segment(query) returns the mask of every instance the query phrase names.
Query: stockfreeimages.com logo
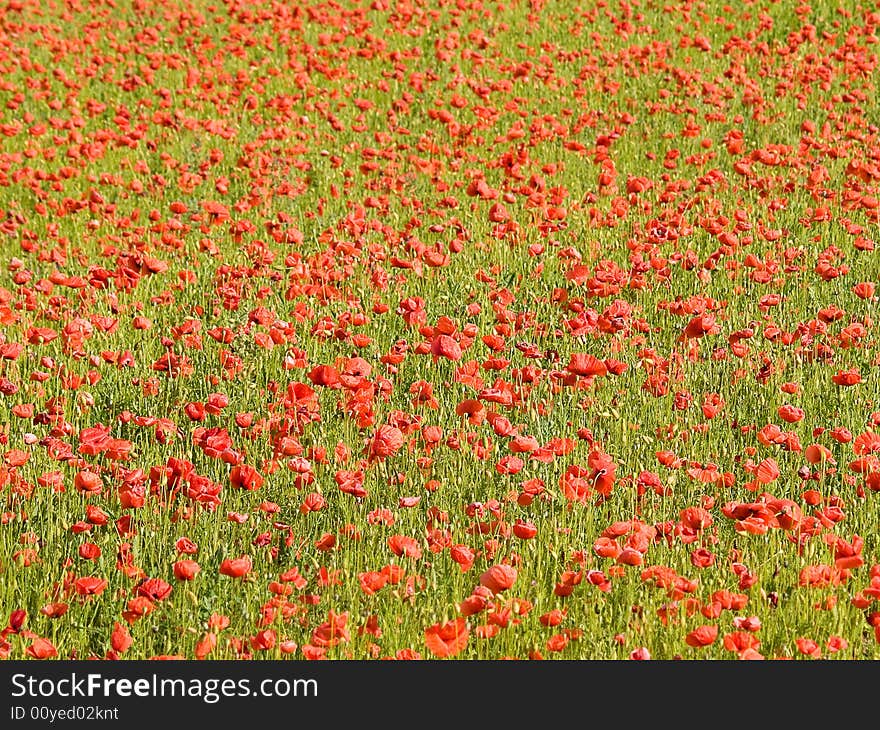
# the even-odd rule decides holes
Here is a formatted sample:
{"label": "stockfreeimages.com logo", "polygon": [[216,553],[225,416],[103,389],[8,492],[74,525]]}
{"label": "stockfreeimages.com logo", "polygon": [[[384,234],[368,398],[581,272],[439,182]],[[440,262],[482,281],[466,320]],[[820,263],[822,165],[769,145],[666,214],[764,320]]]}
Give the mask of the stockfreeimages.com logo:
{"label": "stockfreeimages.com logo", "polygon": [[171,678],[154,675],[134,679],[113,677],[106,677],[98,672],[81,675],[74,673],[62,678],[40,678],[24,673],[18,673],[11,676],[12,689],[11,696],[15,698],[27,697],[36,699],[101,698],[109,699],[137,697],[142,698],[197,698],[209,704],[219,702],[222,698],[317,697],[319,684],[314,678],[306,679],[267,678],[252,682],[249,678],[231,679]]}

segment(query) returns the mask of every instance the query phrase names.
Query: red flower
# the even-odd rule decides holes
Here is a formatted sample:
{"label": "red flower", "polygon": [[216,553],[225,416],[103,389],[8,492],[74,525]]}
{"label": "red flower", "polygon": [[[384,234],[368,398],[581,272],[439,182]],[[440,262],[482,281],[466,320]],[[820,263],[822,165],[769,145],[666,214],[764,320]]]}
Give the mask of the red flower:
{"label": "red flower", "polygon": [[556,634],[546,641],[546,649],[551,652],[559,652],[565,649],[569,642],[569,637],[563,633],[561,634]]}
{"label": "red flower", "polygon": [[155,604],[148,598],[144,596],[139,596],[129,601],[126,609],[123,613],[123,618],[130,624],[150,613],[155,609]]}
{"label": "red flower", "polygon": [[337,615],[334,611],[330,610],[328,614],[328,620],[317,627],[313,632],[311,638],[312,645],[323,648],[331,648],[341,642],[346,642],[350,641],[350,635],[346,627],[349,616],[348,611]]}
{"label": "red flower", "polygon": [[315,512],[320,511],[328,505],[321,493],[313,492],[306,495],[303,502],[300,506],[299,510],[301,514],[307,514],[311,512]]}
{"label": "red flower", "polygon": [[542,625],[549,627],[554,627],[562,623],[565,618],[565,611],[558,609],[553,609],[553,610],[539,617],[539,620]]}
{"label": "red flower", "polygon": [[723,644],[726,650],[736,652],[740,654],[748,649],[757,649],[760,644],[760,640],[752,633],[744,631],[735,631],[724,635]]}
{"label": "red flower", "polygon": [[458,361],[462,359],[462,351],[458,342],[452,337],[448,335],[439,335],[432,340],[431,347],[431,353],[435,361],[440,357],[444,357],[454,361]]}
{"label": "red flower", "polygon": [[188,537],[181,537],[176,541],[175,546],[178,552],[185,554],[194,554],[198,552],[198,545]]}
{"label": "red flower", "polygon": [[500,203],[494,203],[489,210],[488,217],[491,222],[500,223],[510,220],[510,215],[505,206]]}
{"label": "red flower", "polygon": [[11,612],[8,624],[8,628],[12,633],[16,633],[20,632],[27,618],[27,612],[23,609],[16,609]]}
{"label": "red flower", "polygon": [[716,640],[718,635],[718,627],[715,625],[703,625],[689,633],[685,640],[688,646],[699,648],[713,644]]}
{"label": "red flower", "polygon": [[245,555],[235,559],[226,559],[222,561],[219,571],[221,575],[225,575],[234,578],[242,578],[252,571],[252,562],[249,556]]}
{"label": "red flower", "polygon": [[82,470],[77,473],[74,478],[74,485],[79,492],[86,494],[92,494],[96,495],[102,492],[103,484],[100,476],[92,471]]}
{"label": "red flower", "polygon": [[571,373],[581,376],[603,376],[607,375],[608,370],[605,362],[590,354],[586,353],[573,353],[570,358],[565,370]]}
{"label": "red flower", "polygon": [[264,484],[264,478],[258,471],[249,465],[241,464],[233,467],[230,473],[230,482],[233,487],[250,491],[258,490]]}
{"label": "red flower", "polygon": [[331,388],[339,388],[343,386],[337,369],[333,367],[325,365],[319,365],[314,368],[308,373],[308,377],[314,385]]}
{"label": "red flower", "polygon": [[818,659],[822,657],[822,652],[821,648],[814,640],[807,638],[798,638],[795,642],[799,652],[803,655]]}
{"label": "red flower", "polygon": [[708,393],[705,397],[701,408],[703,415],[706,419],[712,419],[722,411],[726,404],[722,397],[716,393]]}
{"label": "red flower", "polygon": [[840,370],[832,377],[832,381],[837,385],[843,387],[847,387],[856,385],[862,382],[862,378],[859,370],[854,368],[847,370]]}
{"label": "red flower", "polygon": [[65,603],[47,603],[41,607],[40,612],[50,618],[59,618],[65,614],[69,609],[69,605]]}
{"label": "red flower", "polygon": [[428,649],[437,657],[444,658],[455,656],[465,649],[468,643],[469,633],[465,618],[459,617],[453,621],[435,624],[425,629],[425,643]]}
{"label": "red flower", "polygon": [[395,535],[388,538],[387,543],[392,552],[399,557],[404,556],[413,558],[417,560],[421,558],[422,552],[421,546],[414,538],[402,535]]}
{"label": "red flower", "polygon": [[803,409],[789,404],[781,406],[778,410],[779,417],[789,423],[795,423],[803,420],[805,413]]}
{"label": "red flower", "polygon": [[26,654],[30,657],[43,660],[57,656],[58,652],[55,646],[47,639],[41,638],[37,638],[26,648]]}
{"label": "red flower", "polygon": [[872,431],[866,431],[857,436],[853,443],[853,452],[857,455],[863,456],[877,452],[880,452],[880,433]]}
{"label": "red flower", "polygon": [[456,414],[467,418],[468,422],[472,425],[479,425],[485,420],[486,412],[485,406],[478,400],[474,399],[467,399],[456,405]]}
{"label": "red flower", "polygon": [[777,479],[780,474],[780,470],[776,461],[770,457],[762,461],[757,467],[755,471],[755,475],[758,481],[762,484],[769,484]]}
{"label": "red flower", "polygon": [[96,560],[101,556],[102,552],[99,546],[90,542],[85,542],[78,549],[78,553],[80,557],[86,560]]}
{"label": "red flower", "polygon": [[172,585],[163,580],[158,578],[152,578],[144,581],[137,587],[137,594],[147,598],[154,602],[160,601],[169,597],[172,591]]}
{"label": "red flower", "polygon": [[106,580],[92,576],[88,576],[77,579],[73,584],[78,595],[85,596],[100,595],[106,588],[108,584]]}
{"label": "red flower", "polygon": [[110,430],[101,424],[98,424],[93,427],[83,429],[79,435],[80,445],[78,449],[79,453],[89,456],[93,456],[101,452],[108,447],[111,441]]}
{"label": "red flower", "polygon": [[632,548],[624,548],[617,557],[616,560],[620,565],[636,566],[642,565],[643,561],[643,557],[640,552]]}
{"label": "red flower", "polygon": [[622,548],[616,540],[608,536],[601,536],[593,543],[593,549],[599,557],[616,559],[620,555]]}
{"label": "red flower", "polygon": [[176,579],[188,581],[193,580],[201,569],[200,565],[195,560],[181,560],[174,563],[173,567],[173,571]]}
{"label": "red flower", "polygon": [[613,489],[617,465],[609,455],[597,450],[593,450],[589,455],[587,461],[589,467],[592,470],[588,477],[588,481],[596,492],[605,496],[609,496]]}
{"label": "red flower", "polygon": [[512,587],[516,580],[518,573],[515,567],[507,565],[499,564],[491,567],[480,576],[480,584],[488,588],[495,593],[502,592]]}
{"label": "red flower", "polygon": [[266,651],[271,649],[275,646],[277,638],[276,632],[272,629],[265,629],[250,637],[250,646],[256,651]]}
{"label": "red flower", "polygon": [[386,425],[382,425],[377,430],[374,436],[370,442],[369,453],[370,457],[382,459],[392,455],[398,451],[402,446],[404,442],[404,436],[402,431],[394,426]]}
{"label": "red flower", "polygon": [[679,338],[680,341],[685,339],[700,338],[706,335],[714,335],[720,333],[720,326],[717,324],[714,316],[703,314],[695,317],[691,319]]}
{"label": "red flower", "polygon": [[537,536],[538,529],[532,522],[521,519],[518,519],[513,527],[513,534],[517,537],[524,540],[528,540]]}
{"label": "red flower", "polygon": [[459,564],[461,572],[467,572],[472,567],[476,557],[473,551],[465,545],[455,545],[450,548],[450,555],[455,562]]}
{"label": "red flower", "polygon": [[120,654],[125,653],[133,643],[133,639],[127,626],[119,622],[115,622],[110,641],[112,649]]}
{"label": "red flower", "polygon": [[195,647],[194,654],[195,658],[200,660],[204,659],[216,648],[217,642],[217,634],[212,632],[206,632],[196,645]]}

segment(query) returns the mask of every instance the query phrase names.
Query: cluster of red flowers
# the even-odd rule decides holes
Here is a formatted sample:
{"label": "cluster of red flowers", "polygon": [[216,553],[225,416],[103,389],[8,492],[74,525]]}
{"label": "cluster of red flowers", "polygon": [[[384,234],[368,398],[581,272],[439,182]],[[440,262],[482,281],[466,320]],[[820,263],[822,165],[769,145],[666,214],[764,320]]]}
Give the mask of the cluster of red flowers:
{"label": "cluster of red flowers", "polygon": [[[880,138],[875,111],[880,13],[862,6],[829,11],[749,3],[740,8],[677,0],[660,9],[622,0],[569,9],[540,2],[242,2],[165,4],[143,0],[124,18],[112,2],[52,4],[15,0],[0,8],[0,230],[6,237],[0,253],[0,571],[7,588],[0,657],[486,657],[734,656],[745,659],[880,652],[880,568],[874,539],[880,475],[877,225],[880,221]],[[834,609],[834,619],[812,629],[798,617]]]}

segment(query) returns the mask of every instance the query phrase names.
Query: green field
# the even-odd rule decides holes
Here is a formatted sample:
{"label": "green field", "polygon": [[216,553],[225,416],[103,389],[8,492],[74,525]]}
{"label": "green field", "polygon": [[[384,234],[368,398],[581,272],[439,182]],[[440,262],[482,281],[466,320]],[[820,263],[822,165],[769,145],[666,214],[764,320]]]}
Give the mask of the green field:
{"label": "green field", "polygon": [[0,622],[0,658],[368,659],[880,658],[880,348],[878,344],[880,113],[877,97],[880,15],[870,3],[570,2],[203,2],[7,0],[0,11]]}

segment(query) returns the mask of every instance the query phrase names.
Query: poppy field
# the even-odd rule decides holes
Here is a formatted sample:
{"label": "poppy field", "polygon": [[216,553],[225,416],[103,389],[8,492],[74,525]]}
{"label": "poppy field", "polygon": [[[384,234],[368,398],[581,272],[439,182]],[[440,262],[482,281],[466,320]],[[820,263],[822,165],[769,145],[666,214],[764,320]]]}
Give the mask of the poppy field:
{"label": "poppy field", "polygon": [[4,0],[0,14],[0,508],[0,657],[11,659],[880,659],[880,251],[879,12],[872,3],[685,0],[257,0]]}

